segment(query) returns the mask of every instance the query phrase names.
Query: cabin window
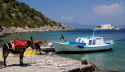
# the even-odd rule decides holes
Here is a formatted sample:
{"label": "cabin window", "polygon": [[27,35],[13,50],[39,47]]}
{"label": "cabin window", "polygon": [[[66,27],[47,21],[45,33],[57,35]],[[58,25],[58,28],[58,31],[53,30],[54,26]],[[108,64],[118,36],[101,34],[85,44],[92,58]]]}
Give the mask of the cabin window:
{"label": "cabin window", "polygon": [[97,38],[95,39],[100,40],[102,38]]}
{"label": "cabin window", "polygon": [[84,43],[84,41],[81,42]]}
{"label": "cabin window", "polygon": [[93,40],[93,45],[95,45],[96,41],[97,40]]}
{"label": "cabin window", "polygon": [[92,40],[89,40],[89,45],[93,44],[92,43]]}
{"label": "cabin window", "polygon": [[80,42],[82,40],[80,39],[77,41]]}

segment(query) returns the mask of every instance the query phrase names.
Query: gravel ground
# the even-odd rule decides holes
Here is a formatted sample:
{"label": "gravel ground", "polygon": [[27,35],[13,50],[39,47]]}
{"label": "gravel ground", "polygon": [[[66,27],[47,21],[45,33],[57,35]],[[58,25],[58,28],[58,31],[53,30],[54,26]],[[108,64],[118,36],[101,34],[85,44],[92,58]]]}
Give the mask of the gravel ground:
{"label": "gravel ground", "polygon": [[[24,65],[22,66],[19,65],[19,57],[16,55],[12,55],[12,54],[8,56],[7,61],[7,65],[9,65],[5,68],[3,68],[3,60],[4,59],[0,58],[0,72],[66,72],[70,70],[82,67],[84,67],[84,65],[81,65],[81,62],[77,60],[69,59],[71,58],[66,58],[54,55],[53,54],[49,55],[42,55],[28,56],[24,56]],[[1,57],[1,53],[0,55]]]}

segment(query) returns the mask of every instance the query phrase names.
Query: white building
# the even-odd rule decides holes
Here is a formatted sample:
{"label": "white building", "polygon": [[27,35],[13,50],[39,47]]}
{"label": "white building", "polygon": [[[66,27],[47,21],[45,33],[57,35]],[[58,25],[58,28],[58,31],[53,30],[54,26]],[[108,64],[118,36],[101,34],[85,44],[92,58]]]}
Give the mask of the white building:
{"label": "white building", "polygon": [[104,24],[102,25],[97,26],[97,29],[113,29],[115,27],[110,24]]}

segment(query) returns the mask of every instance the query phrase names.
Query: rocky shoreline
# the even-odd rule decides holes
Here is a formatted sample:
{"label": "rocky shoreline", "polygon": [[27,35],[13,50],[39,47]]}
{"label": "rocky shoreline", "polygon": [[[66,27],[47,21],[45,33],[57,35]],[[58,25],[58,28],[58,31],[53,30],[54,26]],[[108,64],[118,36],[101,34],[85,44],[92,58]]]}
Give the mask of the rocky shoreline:
{"label": "rocky shoreline", "polygon": [[65,25],[63,24],[61,25],[65,28],[63,28],[59,26],[55,26],[51,27],[52,26],[47,26],[36,28],[30,28],[27,26],[23,27],[25,28],[17,27],[9,27],[1,26],[0,31],[0,37],[3,37],[13,33],[27,32],[33,32],[40,31],[44,32],[45,31],[55,31],[68,30],[72,30]]}

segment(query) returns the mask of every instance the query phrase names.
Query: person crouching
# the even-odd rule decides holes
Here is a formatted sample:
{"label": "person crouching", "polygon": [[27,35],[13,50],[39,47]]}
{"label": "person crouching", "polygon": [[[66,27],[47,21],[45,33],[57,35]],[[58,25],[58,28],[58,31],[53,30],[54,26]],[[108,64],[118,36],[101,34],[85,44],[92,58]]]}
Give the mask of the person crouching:
{"label": "person crouching", "polygon": [[40,45],[41,43],[42,45],[42,41],[40,40],[36,41],[35,42],[36,50],[36,54],[38,54],[42,55]]}

